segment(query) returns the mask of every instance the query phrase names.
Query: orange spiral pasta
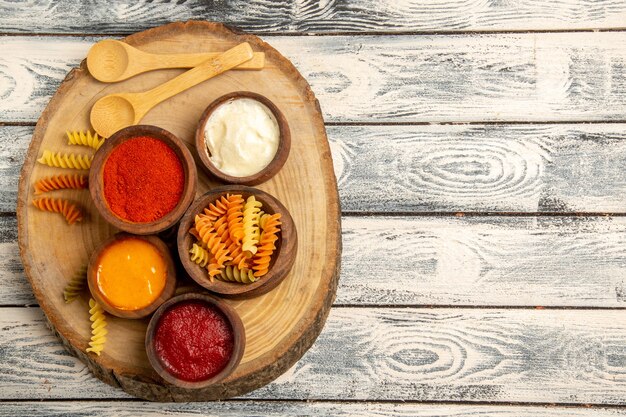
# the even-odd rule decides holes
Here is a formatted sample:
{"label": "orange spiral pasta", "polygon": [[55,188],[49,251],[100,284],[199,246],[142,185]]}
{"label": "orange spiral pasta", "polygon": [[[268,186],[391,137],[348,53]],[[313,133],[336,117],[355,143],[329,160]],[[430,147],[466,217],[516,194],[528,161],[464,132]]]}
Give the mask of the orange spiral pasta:
{"label": "orange spiral pasta", "polygon": [[83,218],[83,215],[80,209],[74,204],[65,199],[59,198],[53,198],[43,197],[33,200],[33,205],[43,211],[53,212],[62,214],[70,225],[76,222],[80,222]]}
{"label": "orange spiral pasta", "polygon": [[271,256],[276,248],[275,243],[278,238],[277,234],[280,230],[279,226],[281,225],[280,218],[281,217],[280,212],[272,215],[264,214],[260,220],[261,234],[257,252],[252,260],[252,268],[255,277],[260,277],[266,274],[268,271],[271,260]]}
{"label": "orange spiral pasta", "polygon": [[216,221],[220,217],[226,214],[228,209],[228,200],[227,196],[221,196],[215,203],[211,203],[208,207],[203,210],[205,215],[209,217],[212,221]]}
{"label": "orange spiral pasta", "polygon": [[238,243],[242,241],[244,235],[243,224],[243,213],[244,201],[241,195],[228,195],[227,213],[227,217],[229,232],[232,241]]}
{"label": "orange spiral pasta", "polygon": [[[216,260],[215,264],[209,264],[209,274],[211,278],[219,273],[219,269],[223,267],[225,262],[232,260],[232,257],[228,256],[228,252],[220,237],[216,232],[208,218],[201,218],[200,216],[196,216],[195,221],[195,228],[203,243],[205,243],[206,247],[211,253]],[[217,265],[212,267],[211,265]]]}
{"label": "orange spiral pasta", "polygon": [[72,175],[64,174],[52,176],[41,178],[34,184],[35,194],[38,195],[47,192],[62,189],[84,189],[88,187],[88,179],[87,175],[76,174]]}

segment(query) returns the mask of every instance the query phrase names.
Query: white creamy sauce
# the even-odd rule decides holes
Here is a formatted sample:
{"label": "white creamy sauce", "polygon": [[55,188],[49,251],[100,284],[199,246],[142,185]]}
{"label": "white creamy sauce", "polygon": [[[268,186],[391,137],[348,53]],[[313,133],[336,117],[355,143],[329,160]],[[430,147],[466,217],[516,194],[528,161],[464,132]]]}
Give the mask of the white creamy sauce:
{"label": "white creamy sauce", "polygon": [[238,98],[227,102],[217,107],[212,113],[205,126],[205,142],[212,162],[220,171],[231,176],[242,177],[258,173],[270,163],[277,152],[279,141],[279,127],[275,117],[269,108],[259,101],[248,98]]}

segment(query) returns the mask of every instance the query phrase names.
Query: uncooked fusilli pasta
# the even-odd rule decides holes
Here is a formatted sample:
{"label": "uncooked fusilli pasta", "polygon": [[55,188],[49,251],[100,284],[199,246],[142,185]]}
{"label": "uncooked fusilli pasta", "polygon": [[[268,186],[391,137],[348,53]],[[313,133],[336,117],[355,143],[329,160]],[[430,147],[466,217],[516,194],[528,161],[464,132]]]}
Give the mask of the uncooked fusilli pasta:
{"label": "uncooked fusilli pasta", "polygon": [[192,247],[189,251],[191,261],[205,268],[211,259],[211,254],[205,249],[198,245],[199,244],[194,243]]}
{"label": "uncooked fusilli pasta", "polygon": [[106,328],[107,324],[103,309],[94,299],[90,298],[89,303],[90,311],[89,309],[91,325],[91,332],[92,336],[87,349],[86,352],[93,352],[99,356],[104,348],[108,331]]}
{"label": "uncooked fusilli pasta", "polygon": [[79,174],[67,175],[69,174],[62,174],[60,175],[52,176],[41,178],[34,184],[35,194],[38,195],[47,192],[62,189],[84,189],[88,187],[88,179],[87,175]]}
{"label": "uncooked fusilli pasta", "polygon": [[249,196],[244,206],[243,213],[243,230],[244,234],[242,242],[242,250],[249,253],[250,255],[254,255],[257,251],[257,245],[259,241],[260,234],[259,229],[259,214],[262,203],[256,200],[254,196]]}
{"label": "uncooked fusilli pasta", "polygon": [[279,213],[270,215],[261,211],[262,203],[251,195],[245,202],[241,195],[231,195],[221,196],[216,202],[211,204],[195,217],[195,225],[189,229],[189,233],[197,240],[190,250],[190,259],[199,265],[208,269],[211,281],[215,277],[223,281],[243,283],[250,283],[265,275],[269,269],[276,246],[281,223]]}
{"label": "uncooked fusilli pasta", "polygon": [[253,283],[256,279],[252,270],[246,269],[241,270],[236,267],[228,265],[221,272],[217,277],[219,279],[224,281],[244,283]]}
{"label": "uncooked fusilli pasta", "polygon": [[101,147],[105,140],[105,138],[100,138],[96,132],[92,135],[91,131],[87,131],[86,133],[82,131],[66,131],[68,139],[68,145],[76,145],[87,146],[93,148],[97,150]]}
{"label": "uncooked fusilli pasta", "polygon": [[278,238],[279,226],[281,225],[280,218],[281,216],[279,212],[273,215],[264,214],[260,219],[261,235],[257,253],[255,255],[252,260],[254,273],[255,277],[260,277],[266,274],[268,271],[271,260],[271,256],[276,248],[275,243]]}
{"label": "uncooked fusilli pasta", "polygon": [[72,153],[68,154],[61,154],[59,151],[55,154],[48,150],[44,150],[43,155],[36,162],[53,167],[80,169],[89,169],[94,156],[84,155],[77,155]]}
{"label": "uncooked fusilli pasta", "polygon": [[63,296],[66,303],[70,303],[71,302],[78,297],[85,287],[87,278],[87,268],[88,267],[84,266],[79,269],[66,286],[63,292]]}
{"label": "uncooked fusilli pasta", "polygon": [[62,214],[70,225],[76,222],[80,222],[83,218],[83,215],[80,209],[74,204],[65,199],[57,198],[41,197],[43,198],[33,199],[33,205],[43,211],[53,212]]}

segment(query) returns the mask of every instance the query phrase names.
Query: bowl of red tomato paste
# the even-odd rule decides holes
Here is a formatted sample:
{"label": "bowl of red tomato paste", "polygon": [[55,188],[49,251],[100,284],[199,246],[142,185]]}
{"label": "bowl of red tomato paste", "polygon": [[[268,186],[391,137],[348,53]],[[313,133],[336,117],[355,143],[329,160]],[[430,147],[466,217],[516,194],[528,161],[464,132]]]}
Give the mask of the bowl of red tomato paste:
{"label": "bowl of red tomato paste", "polygon": [[165,381],[183,388],[204,388],[221,381],[233,372],[240,363],[245,347],[245,332],[241,319],[234,309],[222,301],[206,294],[188,293],[172,298],[159,307],[151,319],[147,329],[145,342],[148,359],[154,369]]}
{"label": "bowl of red tomato paste", "polygon": [[167,130],[152,125],[135,125],[120,130],[107,139],[96,153],[90,170],[89,185],[91,195],[98,212],[112,225],[127,232],[144,235],[158,233],[174,225],[182,216],[194,198],[197,185],[197,171],[193,157],[188,149],[180,139]]}

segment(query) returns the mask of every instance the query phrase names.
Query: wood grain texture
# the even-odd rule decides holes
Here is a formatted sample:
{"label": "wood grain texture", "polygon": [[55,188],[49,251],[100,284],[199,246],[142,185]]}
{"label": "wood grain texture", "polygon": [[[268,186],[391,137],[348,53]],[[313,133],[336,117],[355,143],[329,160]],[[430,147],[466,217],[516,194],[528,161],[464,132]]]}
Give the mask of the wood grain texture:
{"label": "wood grain texture", "polygon": [[271,417],[296,416],[325,417],[380,417],[384,416],[393,417],[500,417],[504,416],[523,417],[606,417],[626,415],[626,410],[617,408],[573,408],[569,407],[466,405],[448,404],[374,403],[325,402],[233,401],[210,403],[160,404],[141,402],[108,401],[70,402],[9,402],[3,403],[0,409],[0,417],[30,416],[35,417],[91,417],[95,415],[102,417],[130,417],[159,415],[164,416],[187,417],[199,416],[212,417],[262,416]]}
{"label": "wood grain texture", "polygon": [[[559,124],[555,125],[469,125],[367,126],[328,126],[328,133],[343,211],[353,213],[462,211],[485,212],[553,212],[566,213],[583,212],[622,213],[626,211],[626,173],[622,168],[626,163],[626,124]],[[27,145],[32,136],[33,127],[0,126],[0,211],[14,212],[16,201],[16,184]]]}
{"label": "wood grain texture", "polygon": [[[598,307],[626,308],[626,285],[624,260],[626,256],[626,218],[499,217],[430,217],[343,217],[343,248],[341,277],[335,305],[359,305],[556,306]],[[37,304],[26,280],[18,254],[14,217],[0,217],[0,282],[0,305]],[[373,272],[364,277],[364,265]]]}
{"label": "wood grain texture", "polygon": [[[294,367],[271,384],[246,396],[250,399],[380,400],[445,401],[488,401],[584,404],[625,404],[626,374],[626,311],[563,310],[455,309],[336,308],[332,310],[325,328],[315,344]],[[38,308],[3,308],[0,318],[0,379],[2,399],[41,399],[126,398],[126,393],[103,384],[92,376],[78,360],[69,356],[43,324],[43,316]]]}
{"label": "wood grain texture", "polygon": [[205,2],[200,0],[158,1],[118,1],[112,4],[103,0],[80,2],[46,0],[26,4],[6,2],[0,3],[0,31],[19,33],[31,32],[62,33],[127,33],[178,20],[198,19],[220,21],[250,32],[271,33],[321,33],[343,31],[357,32],[366,31],[396,32],[401,31],[426,31],[431,32],[499,30],[553,30],[625,27],[626,6],[618,0],[590,1],[562,0],[555,4],[537,0],[525,0],[513,2],[497,2],[453,0],[406,0],[366,1],[346,0],[322,2],[311,0],[293,2],[285,0],[275,2],[235,0],[220,2]]}
{"label": "wood grain texture", "polygon": [[[588,121],[623,120],[626,112],[626,53],[626,32],[582,33],[553,33],[444,36],[440,35],[299,37],[295,36],[269,37],[268,41],[294,63],[310,84],[321,104],[327,122],[472,122],[489,121]],[[0,121],[34,122],[69,69],[80,62],[93,42],[104,39],[100,37],[15,37],[0,37],[0,47],[4,52],[0,59]]]}
{"label": "wood grain texture", "polygon": [[[163,401],[202,401],[233,397],[263,386],[287,370],[312,344],[322,328],[336,292],[341,249],[339,200],[330,151],[318,102],[307,83],[289,61],[278,52],[255,36],[234,33],[220,24],[195,21],[167,25],[126,37],[126,42],[153,52],[198,52],[201,47],[226,50],[247,41],[254,50],[266,53],[265,69],[257,72],[232,71],[186,90],[154,108],[141,122],[169,130],[189,147],[193,146],[193,135],[201,113],[211,101],[227,92],[243,89],[255,91],[267,97],[280,107],[295,133],[290,157],[279,173],[258,188],[273,195],[288,208],[302,241],[293,268],[282,283],[271,292],[249,300],[228,301],[239,313],[246,329],[247,344],[242,361],[232,374],[219,383],[205,388],[191,390],[165,384],[148,363],[145,351],[145,320],[124,320],[113,317],[108,322],[108,337],[104,352],[98,357],[87,355],[85,349],[90,335],[76,317],[86,308],[86,297],[66,305],[60,295],[67,282],[67,276],[76,272],[96,246],[114,232],[113,227],[97,214],[92,200],[85,195],[81,201],[89,220],[74,228],[53,221],[31,207],[31,183],[40,175],[49,175],[51,169],[35,162],[42,148],[64,146],[59,141],[69,124],[83,131],[89,126],[89,111],[96,100],[109,94],[155,87],[182,70],[168,70],[146,73],[120,83],[103,85],[88,75],[84,62],[69,74],[46,108],[35,128],[32,141],[21,172],[17,209],[19,245],[25,272],[35,295],[56,333],[72,353],[82,359],[99,378],[140,398]],[[201,194],[217,184],[204,175],[199,175],[197,193]],[[80,242],[72,252],[62,242]]]}

